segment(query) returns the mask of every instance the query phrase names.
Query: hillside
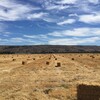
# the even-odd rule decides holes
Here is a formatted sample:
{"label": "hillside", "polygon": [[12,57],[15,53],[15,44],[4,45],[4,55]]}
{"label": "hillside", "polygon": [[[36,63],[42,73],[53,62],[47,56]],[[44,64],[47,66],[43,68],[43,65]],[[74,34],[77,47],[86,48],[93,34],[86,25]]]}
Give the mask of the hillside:
{"label": "hillside", "polygon": [[33,46],[0,46],[0,54],[11,54],[9,53],[13,54],[20,53],[24,53],[28,54],[29,53],[34,53],[32,54],[37,53],[70,53],[68,52],[73,53],[71,52],[78,53],[89,53],[87,52],[92,53],[90,52],[94,53],[98,53],[96,52],[100,53],[100,46],[71,46],[57,45],[35,45]]}

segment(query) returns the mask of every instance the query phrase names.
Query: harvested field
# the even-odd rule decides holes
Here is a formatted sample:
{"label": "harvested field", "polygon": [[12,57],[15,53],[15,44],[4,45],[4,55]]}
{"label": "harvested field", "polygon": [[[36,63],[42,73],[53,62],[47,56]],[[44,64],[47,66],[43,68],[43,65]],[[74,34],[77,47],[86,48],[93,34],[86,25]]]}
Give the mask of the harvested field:
{"label": "harvested field", "polygon": [[[0,100],[77,100],[77,88],[78,85],[83,83],[88,84],[96,84],[100,85],[100,54],[94,53],[96,54],[82,53],[69,53],[67,54],[20,54],[0,55]],[[79,94],[83,94],[81,93],[78,94],[79,98],[80,97]]]}

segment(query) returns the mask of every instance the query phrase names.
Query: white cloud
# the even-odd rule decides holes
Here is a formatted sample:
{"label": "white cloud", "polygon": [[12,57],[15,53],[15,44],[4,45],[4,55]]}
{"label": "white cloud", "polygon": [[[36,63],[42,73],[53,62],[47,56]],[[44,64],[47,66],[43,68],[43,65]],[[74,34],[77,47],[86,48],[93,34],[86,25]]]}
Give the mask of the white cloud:
{"label": "white cloud", "polygon": [[0,38],[0,45],[5,45],[9,44],[10,45],[14,45],[18,44],[19,45],[23,45],[23,43],[25,43],[24,46],[25,45],[38,44],[36,43],[38,42],[31,39],[27,39],[27,40],[24,38],[20,37],[16,37],[14,38],[2,38],[4,39]]}
{"label": "white cloud", "polygon": [[17,38],[11,38],[11,41],[22,42],[24,42],[26,40],[20,37],[20,38],[15,37]]}
{"label": "white cloud", "polygon": [[58,5],[50,5],[52,6],[47,6],[47,8],[45,9],[50,10],[63,10],[69,8],[70,6]]}
{"label": "white cloud", "polygon": [[[53,33],[48,33],[48,35],[54,37],[54,38],[49,40],[48,43],[48,44],[57,45],[74,45],[89,44],[95,43],[99,41],[100,41],[100,28],[76,28],[74,29],[61,31],[51,32]],[[71,37],[68,37],[69,36]]]}
{"label": "white cloud", "polygon": [[[11,8],[15,7],[15,3],[11,0],[0,0],[0,6],[7,8]],[[17,5],[16,4],[16,6],[17,6]]]}
{"label": "white cloud", "polygon": [[62,22],[57,23],[58,25],[62,25],[75,23],[76,20],[74,19],[67,19],[69,20],[65,20]]}
{"label": "white cloud", "polygon": [[91,3],[97,4],[99,1],[100,0],[87,0]]}
{"label": "white cloud", "polygon": [[70,38],[57,39],[53,39],[48,42],[49,44],[56,45],[78,45],[87,43],[88,44],[93,43],[99,40],[100,40],[100,38],[98,37],[93,37],[89,38],[84,38],[86,39],[82,38],[74,38],[68,39]]}
{"label": "white cloud", "polygon": [[30,20],[35,19],[40,19],[48,15],[49,14],[41,12],[39,13],[29,14],[27,18]]}
{"label": "white cloud", "polygon": [[53,45],[73,45],[71,44],[75,45],[78,44],[72,40],[74,39],[70,39],[66,38],[67,39],[53,39],[48,42],[48,44]]}
{"label": "white cloud", "polygon": [[100,14],[95,14],[97,15],[90,14],[92,15],[83,15],[79,16],[79,21],[86,23],[100,23]]}
{"label": "white cloud", "polygon": [[47,22],[57,22],[57,19],[53,18],[51,18],[46,16],[42,18],[44,19],[43,20]]}
{"label": "white cloud", "polygon": [[76,3],[77,0],[61,0],[56,3],[63,4],[72,4]]}
{"label": "white cloud", "polygon": [[38,36],[32,35],[24,35],[24,37],[29,38],[33,38],[33,39],[37,37]]}
{"label": "white cloud", "polygon": [[47,35],[39,34],[41,35],[24,35],[24,37],[32,39],[43,39],[47,38]]}
{"label": "white cloud", "polygon": [[10,32],[6,32],[8,31],[4,32],[6,35],[13,34]]}
{"label": "white cloud", "polygon": [[26,19],[27,15],[32,11],[34,10],[38,10],[40,8],[29,6],[31,5],[27,5],[21,4],[14,0],[0,0],[0,7],[1,5],[0,10],[0,21],[13,21],[17,20]]}
{"label": "white cloud", "polygon": [[75,17],[79,16],[75,13],[73,14],[69,14],[69,17],[72,17],[77,16]]}
{"label": "white cloud", "polygon": [[61,31],[58,31],[50,33],[48,33],[48,35],[58,37],[63,37],[68,36],[79,37],[92,36],[100,36],[100,28],[76,28],[74,29]]}

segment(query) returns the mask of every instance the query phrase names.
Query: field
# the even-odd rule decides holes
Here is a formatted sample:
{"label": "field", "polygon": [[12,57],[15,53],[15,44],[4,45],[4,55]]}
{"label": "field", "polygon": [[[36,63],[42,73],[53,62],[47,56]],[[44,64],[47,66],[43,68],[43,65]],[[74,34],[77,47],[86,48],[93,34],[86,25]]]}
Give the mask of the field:
{"label": "field", "polygon": [[67,54],[20,54],[0,55],[0,100],[77,100],[77,86],[84,83],[85,84],[96,85],[100,85],[100,54],[94,53],[96,54],[80,53],[76,53],[78,54],[73,53],[69,53]]}

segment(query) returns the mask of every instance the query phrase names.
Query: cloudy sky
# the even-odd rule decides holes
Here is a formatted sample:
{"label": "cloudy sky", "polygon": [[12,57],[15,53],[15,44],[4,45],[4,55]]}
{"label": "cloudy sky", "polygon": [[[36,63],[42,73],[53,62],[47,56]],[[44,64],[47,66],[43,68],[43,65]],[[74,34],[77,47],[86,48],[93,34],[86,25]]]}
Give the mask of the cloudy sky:
{"label": "cloudy sky", "polygon": [[100,45],[100,0],[0,0],[0,45],[38,45],[42,44],[42,45],[46,44],[53,45]]}

